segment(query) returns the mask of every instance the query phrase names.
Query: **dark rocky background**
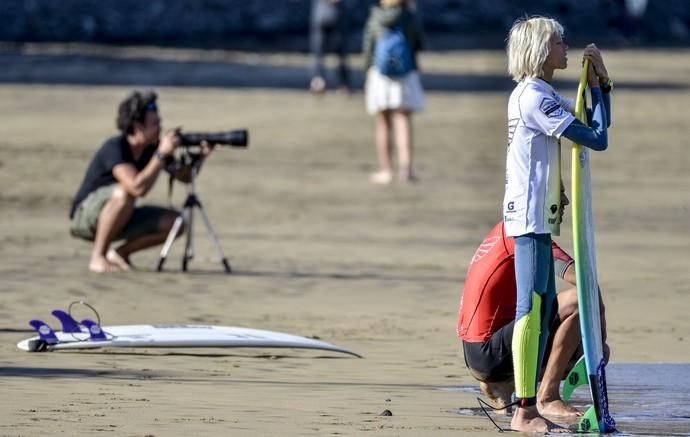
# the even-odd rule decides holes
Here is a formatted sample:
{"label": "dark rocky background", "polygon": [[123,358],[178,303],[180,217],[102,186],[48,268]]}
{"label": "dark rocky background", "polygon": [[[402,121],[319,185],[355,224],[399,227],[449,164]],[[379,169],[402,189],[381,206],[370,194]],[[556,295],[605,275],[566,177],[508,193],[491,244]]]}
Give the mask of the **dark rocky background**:
{"label": "dark rocky background", "polygon": [[[0,0],[0,42],[73,42],[183,46],[270,51],[307,51],[311,0]],[[527,14],[546,14],[557,18],[566,26],[567,40],[572,46],[596,40],[602,46],[616,47],[657,46],[686,46],[690,44],[690,0],[650,0],[642,17],[634,17],[627,13],[624,0],[418,0],[418,7],[427,36],[427,47],[433,50],[501,47],[508,29],[515,18]],[[358,51],[363,26],[371,0],[345,0],[348,13],[351,51]]]}

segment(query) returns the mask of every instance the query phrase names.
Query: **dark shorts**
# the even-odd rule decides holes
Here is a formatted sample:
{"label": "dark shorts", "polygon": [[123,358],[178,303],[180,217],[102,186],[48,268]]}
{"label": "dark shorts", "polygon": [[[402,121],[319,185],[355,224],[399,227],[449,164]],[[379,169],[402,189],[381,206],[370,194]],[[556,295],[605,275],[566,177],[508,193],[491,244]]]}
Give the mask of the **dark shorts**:
{"label": "dark shorts", "polygon": [[490,339],[484,342],[468,342],[462,341],[465,362],[473,377],[480,381],[487,382],[500,382],[513,379],[512,344],[512,338],[515,321],[512,321],[501,328],[494,333]]}
{"label": "dark shorts", "polygon": [[[475,379],[485,382],[501,382],[513,379],[512,340],[515,321],[512,321],[494,333],[490,339],[484,342],[468,342],[462,341],[465,362],[470,372]],[[546,347],[542,369],[545,365],[551,351],[554,335],[560,323],[557,317],[550,330],[550,335]],[[576,359],[582,355],[582,351],[579,347],[569,365],[571,368]]]}
{"label": "dark shorts", "polygon": [[[70,232],[73,236],[90,241],[94,240],[99,216],[102,208],[111,197],[115,186],[111,185],[102,187],[89,194],[76,208],[70,224]],[[127,240],[160,232],[160,220],[167,213],[178,214],[176,210],[155,206],[142,206],[135,209],[129,221],[113,240]]]}

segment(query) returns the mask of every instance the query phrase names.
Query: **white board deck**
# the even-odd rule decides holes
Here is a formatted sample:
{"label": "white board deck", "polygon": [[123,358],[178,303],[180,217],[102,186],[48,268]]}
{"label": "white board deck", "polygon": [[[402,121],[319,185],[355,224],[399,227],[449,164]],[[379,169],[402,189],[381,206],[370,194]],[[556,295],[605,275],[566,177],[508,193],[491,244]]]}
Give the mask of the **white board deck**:
{"label": "white board deck", "polygon": [[[46,346],[46,350],[53,351],[121,347],[133,348],[218,347],[259,347],[316,349],[343,353],[359,357],[356,353],[322,341],[285,333],[247,328],[222,326],[186,324],[161,324],[157,325],[135,325],[105,326],[101,328],[106,335],[107,340],[97,341],[91,340],[85,327],[81,333],[67,333],[60,331],[55,332],[59,343]],[[21,349],[27,351],[36,351],[37,342],[41,341],[39,335],[21,341],[16,345]]]}

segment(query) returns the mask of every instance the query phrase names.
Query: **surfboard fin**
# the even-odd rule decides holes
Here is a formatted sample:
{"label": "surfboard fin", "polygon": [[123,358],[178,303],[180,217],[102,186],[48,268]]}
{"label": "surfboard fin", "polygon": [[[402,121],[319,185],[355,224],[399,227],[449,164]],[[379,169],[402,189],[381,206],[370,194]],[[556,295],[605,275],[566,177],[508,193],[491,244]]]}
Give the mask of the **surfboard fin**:
{"label": "surfboard fin", "polygon": [[49,346],[59,343],[57,336],[51,327],[45,322],[41,320],[30,320],[28,324],[38,332],[38,339],[30,343],[29,344],[29,352],[39,352],[47,350]]}
{"label": "surfboard fin", "polygon": [[563,387],[563,391],[562,396],[563,400],[569,400],[574,390],[579,387],[588,383],[585,360],[583,355],[575,364],[565,380]]}
{"label": "surfboard fin", "polygon": [[62,326],[62,331],[66,333],[78,333],[82,332],[82,331],[78,323],[71,316],[71,315],[64,311],[55,309],[51,314],[57,318],[60,322]]}
{"label": "surfboard fin", "polygon": [[94,341],[107,341],[108,339],[98,323],[88,319],[85,319],[80,322],[87,328],[90,336],[89,340]]}
{"label": "surfboard fin", "polygon": [[587,410],[584,415],[580,419],[577,429],[577,433],[584,433],[599,432],[599,425],[595,408],[592,404]]}

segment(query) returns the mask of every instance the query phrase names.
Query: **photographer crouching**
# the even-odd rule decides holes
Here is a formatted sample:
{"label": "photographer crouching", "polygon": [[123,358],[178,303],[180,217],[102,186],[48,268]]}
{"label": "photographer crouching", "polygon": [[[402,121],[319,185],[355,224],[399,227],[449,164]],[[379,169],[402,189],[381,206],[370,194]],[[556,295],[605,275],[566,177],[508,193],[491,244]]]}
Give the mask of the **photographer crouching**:
{"label": "photographer crouching", "polygon": [[[74,199],[70,212],[71,223],[70,228],[71,235],[94,242],[88,268],[95,272],[127,271],[133,268],[129,258],[132,253],[163,243],[180,213],[176,210],[155,206],[136,206],[136,200],[145,196],[153,186],[161,170],[165,170],[178,180],[189,183],[191,176],[189,167],[177,165],[173,151],[181,142],[180,134],[175,131],[168,131],[161,135],[161,121],[156,103],[157,95],[153,92],[134,92],[119,104],[117,119],[117,124],[120,134],[107,140],[96,153],[89,165],[82,183]],[[217,147],[203,140],[200,144],[200,160],[204,160]],[[111,242],[125,240],[120,246],[110,250]],[[182,227],[177,236],[183,233]]]}

